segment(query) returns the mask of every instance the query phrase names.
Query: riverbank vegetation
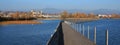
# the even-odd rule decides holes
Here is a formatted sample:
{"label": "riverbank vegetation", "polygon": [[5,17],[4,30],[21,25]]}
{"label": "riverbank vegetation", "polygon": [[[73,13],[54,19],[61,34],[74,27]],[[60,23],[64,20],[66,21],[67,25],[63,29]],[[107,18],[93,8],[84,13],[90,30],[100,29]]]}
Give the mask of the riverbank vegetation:
{"label": "riverbank vegetation", "polygon": [[0,25],[4,25],[13,24],[40,24],[40,22],[34,21],[32,21],[36,19],[37,18],[33,16],[31,12],[20,12],[16,11],[18,12],[8,13],[0,14]]}
{"label": "riverbank vegetation", "polygon": [[67,19],[71,18],[76,19],[74,18],[81,19],[79,18],[86,19],[93,19],[106,18],[120,18],[120,15],[118,14],[111,14],[107,15],[109,14],[103,15],[101,15],[101,16],[97,14],[91,13],[88,14],[84,13],[77,12],[73,13],[68,13],[67,11],[63,11],[61,14],[61,19]]}
{"label": "riverbank vegetation", "polygon": [[88,14],[77,12],[73,13],[69,13],[66,11],[65,11],[61,13],[61,17],[62,19],[69,18],[99,18],[93,13]]}
{"label": "riverbank vegetation", "polygon": [[112,13],[111,18],[120,18],[120,15],[118,14],[113,14]]}
{"label": "riverbank vegetation", "polygon": [[33,20],[37,18],[33,16],[31,12],[17,12],[19,11],[12,13],[8,13],[0,14],[0,21],[8,21],[21,20]]}
{"label": "riverbank vegetation", "polygon": [[0,25],[4,25],[15,24],[40,24],[41,22],[30,20],[18,20],[20,21],[16,20],[18,21],[4,21],[0,22]]}

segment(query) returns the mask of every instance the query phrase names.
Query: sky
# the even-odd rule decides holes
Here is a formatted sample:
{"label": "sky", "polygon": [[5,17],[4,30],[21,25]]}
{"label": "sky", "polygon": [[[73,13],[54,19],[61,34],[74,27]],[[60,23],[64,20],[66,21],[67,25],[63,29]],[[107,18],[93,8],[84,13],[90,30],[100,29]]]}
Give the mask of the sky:
{"label": "sky", "polygon": [[0,10],[24,10],[39,9],[49,8],[62,9],[80,9],[89,10],[104,9],[120,9],[120,0],[0,0]]}

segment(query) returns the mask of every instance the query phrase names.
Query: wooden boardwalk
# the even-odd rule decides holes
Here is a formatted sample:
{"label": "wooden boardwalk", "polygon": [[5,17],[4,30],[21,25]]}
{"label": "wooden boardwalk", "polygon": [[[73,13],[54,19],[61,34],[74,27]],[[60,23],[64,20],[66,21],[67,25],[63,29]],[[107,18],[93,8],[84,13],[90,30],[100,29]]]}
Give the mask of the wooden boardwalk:
{"label": "wooden boardwalk", "polygon": [[85,37],[81,34],[73,29],[72,28],[71,26],[63,22],[61,22],[57,28],[55,32],[50,39],[47,44],[48,45],[97,45],[91,41],[87,38]]}
{"label": "wooden boardwalk", "polygon": [[65,39],[63,39],[64,41],[64,45],[97,45],[91,41],[87,38],[83,36],[83,35],[78,32],[76,32],[73,28],[72,30],[72,26],[71,28],[68,24],[64,23],[62,23],[63,38]]}

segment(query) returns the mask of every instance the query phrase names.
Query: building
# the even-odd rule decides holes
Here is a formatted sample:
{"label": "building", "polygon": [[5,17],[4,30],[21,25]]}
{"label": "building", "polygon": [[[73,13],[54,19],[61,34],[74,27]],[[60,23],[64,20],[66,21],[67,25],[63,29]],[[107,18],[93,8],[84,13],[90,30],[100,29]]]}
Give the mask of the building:
{"label": "building", "polygon": [[32,16],[35,17],[41,17],[42,13],[42,11],[37,11],[31,10]]}
{"label": "building", "polygon": [[51,18],[58,18],[62,15],[52,15],[48,14],[46,15],[42,15],[42,17]]}
{"label": "building", "polygon": [[103,18],[109,18],[113,16],[111,15],[109,15],[105,14],[107,15],[103,14],[98,14],[98,17]]}

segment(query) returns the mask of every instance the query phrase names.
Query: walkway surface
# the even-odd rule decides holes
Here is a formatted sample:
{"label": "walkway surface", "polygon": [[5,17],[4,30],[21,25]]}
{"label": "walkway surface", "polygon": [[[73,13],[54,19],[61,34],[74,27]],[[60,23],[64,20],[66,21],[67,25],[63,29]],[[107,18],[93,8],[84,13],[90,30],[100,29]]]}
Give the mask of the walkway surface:
{"label": "walkway surface", "polygon": [[83,36],[83,35],[78,32],[76,32],[73,28],[72,30],[72,26],[71,28],[68,24],[65,23],[62,23],[62,27],[64,40],[64,45],[97,45],[95,44],[87,38]]}

